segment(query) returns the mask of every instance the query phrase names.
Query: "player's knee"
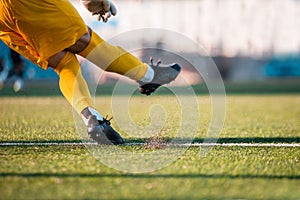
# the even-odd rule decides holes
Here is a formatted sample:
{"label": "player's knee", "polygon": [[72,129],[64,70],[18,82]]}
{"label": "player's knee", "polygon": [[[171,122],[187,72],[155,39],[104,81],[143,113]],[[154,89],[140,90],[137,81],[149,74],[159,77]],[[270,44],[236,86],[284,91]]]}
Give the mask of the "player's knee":
{"label": "player's knee", "polygon": [[91,32],[90,28],[89,28],[87,33],[86,33],[77,40],[75,44],[70,47],[65,50],[67,50],[75,54],[79,54],[78,53],[83,51],[88,45],[90,41],[91,37]]}
{"label": "player's knee", "polygon": [[54,69],[57,67],[65,55],[66,53],[66,51],[62,51],[52,56],[48,59],[48,65]]}

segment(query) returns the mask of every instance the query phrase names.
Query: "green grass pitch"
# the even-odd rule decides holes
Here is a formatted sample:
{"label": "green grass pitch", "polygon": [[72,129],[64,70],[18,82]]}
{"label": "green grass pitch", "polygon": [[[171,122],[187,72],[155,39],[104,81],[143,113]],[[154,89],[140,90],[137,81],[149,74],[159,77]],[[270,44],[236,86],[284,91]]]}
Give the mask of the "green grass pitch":
{"label": "green grass pitch", "polygon": [[[258,147],[220,146],[214,147],[206,157],[200,157],[200,147],[191,147],[173,163],[159,170],[149,173],[127,173],[115,170],[106,166],[94,158],[84,146],[77,145],[69,146],[17,146],[0,146],[0,199],[300,199],[300,147]],[[219,139],[219,143],[262,143],[266,144],[281,143],[300,143],[300,94],[274,95],[235,95],[227,96],[226,106],[227,110],[225,124]],[[44,142],[48,141],[61,143],[66,142],[79,142],[80,138],[75,128],[71,106],[61,97],[0,97],[0,143],[9,142]],[[150,97],[133,96],[130,101],[130,114],[133,120],[142,125],[149,122],[148,109],[154,104],[164,103],[171,117],[167,119],[166,126],[163,131],[163,136],[172,137],[174,127],[179,123],[175,113],[178,107],[171,96],[163,96],[155,95]],[[210,119],[210,100],[208,96],[197,96],[201,113],[200,124],[195,140],[199,142],[205,137]],[[111,99],[107,96],[96,97],[97,108],[104,114],[113,115],[110,103]],[[156,150],[140,145],[121,146],[125,150],[146,152]],[[131,142],[137,139],[124,134],[126,141]],[[113,126],[117,127],[115,120],[112,121]],[[112,153],[111,159],[116,159]]]}

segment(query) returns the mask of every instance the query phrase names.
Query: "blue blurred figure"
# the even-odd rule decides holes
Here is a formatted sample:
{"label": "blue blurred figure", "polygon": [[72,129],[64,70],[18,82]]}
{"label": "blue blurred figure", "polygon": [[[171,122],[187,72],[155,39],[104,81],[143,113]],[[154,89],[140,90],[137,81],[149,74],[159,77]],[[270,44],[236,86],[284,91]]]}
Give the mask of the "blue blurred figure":
{"label": "blue blurred figure", "polygon": [[[2,89],[5,82],[7,80],[10,78],[14,78],[13,86],[13,90],[16,92],[22,91],[24,87],[24,77],[23,79],[24,73],[25,65],[24,61],[18,53],[10,49],[8,52],[3,50],[7,47],[3,47],[1,48],[2,54],[4,53],[9,54],[9,56],[5,59],[5,55],[3,55],[0,59],[0,89]],[[12,65],[11,69],[8,69],[6,62],[6,59],[8,59],[9,57],[10,61],[11,59]]]}

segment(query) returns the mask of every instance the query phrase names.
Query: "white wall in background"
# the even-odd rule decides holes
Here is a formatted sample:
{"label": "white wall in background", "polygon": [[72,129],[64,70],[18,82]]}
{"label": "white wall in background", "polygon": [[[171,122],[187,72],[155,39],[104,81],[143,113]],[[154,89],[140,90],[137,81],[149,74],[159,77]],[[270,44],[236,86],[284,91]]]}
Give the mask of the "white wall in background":
{"label": "white wall in background", "polygon": [[89,12],[85,10],[78,0],[73,0],[74,4],[79,10],[81,14],[88,23],[96,28],[99,33],[105,38],[109,38],[122,32],[142,28],[162,28],[177,31],[189,37],[205,47],[206,50],[212,55],[220,55],[233,56],[240,55],[261,56],[276,53],[299,53],[300,49],[300,1],[296,0],[191,0],[115,0],[119,12],[116,17],[111,18],[111,21],[107,24],[103,24],[95,21],[95,17],[91,17]]}

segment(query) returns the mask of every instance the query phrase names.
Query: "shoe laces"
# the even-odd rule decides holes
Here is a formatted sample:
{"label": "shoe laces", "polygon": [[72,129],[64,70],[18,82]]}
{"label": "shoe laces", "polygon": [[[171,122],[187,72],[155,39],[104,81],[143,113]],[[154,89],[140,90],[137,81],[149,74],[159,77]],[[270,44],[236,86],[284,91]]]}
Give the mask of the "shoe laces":
{"label": "shoe laces", "polygon": [[106,115],[104,119],[103,117],[103,120],[98,120],[98,121],[100,125],[106,123],[108,125],[112,124],[111,123],[110,121],[114,118],[112,117],[108,117],[108,115]]}
{"label": "shoe laces", "polygon": [[153,62],[153,60],[154,60],[152,56],[149,58],[151,66],[156,67],[157,67],[162,63],[161,60],[162,59],[158,59],[156,63]]}

